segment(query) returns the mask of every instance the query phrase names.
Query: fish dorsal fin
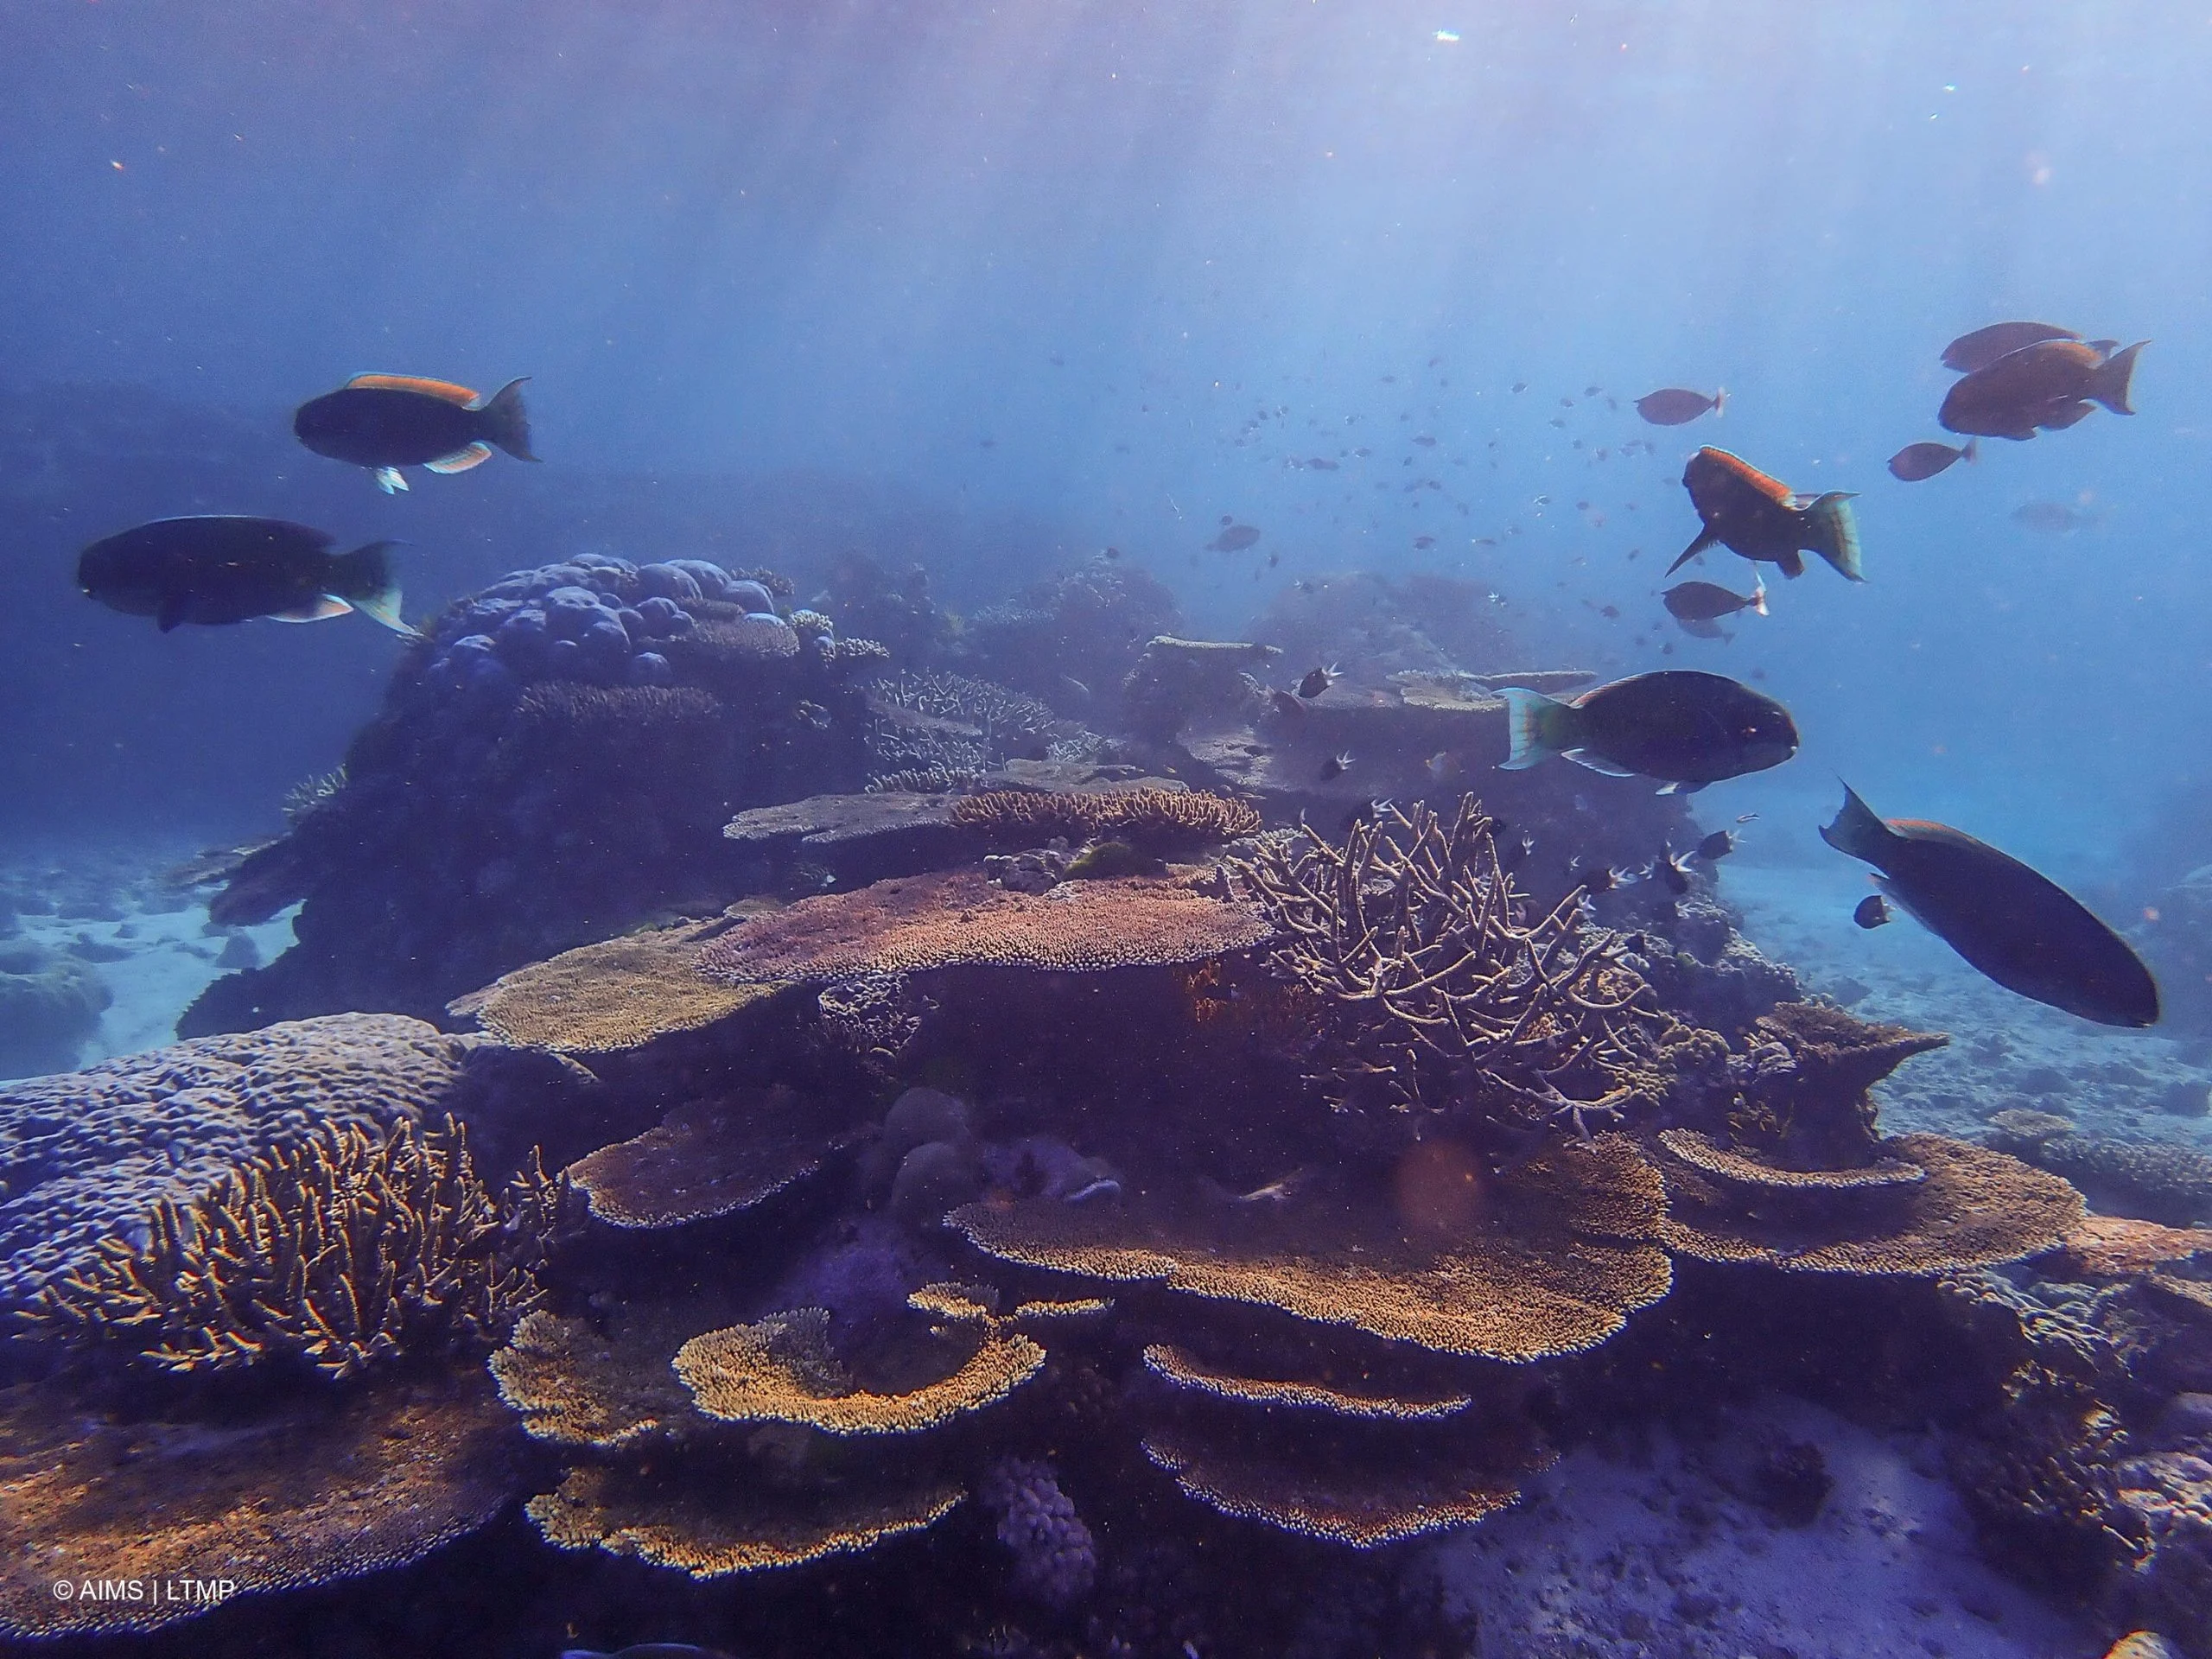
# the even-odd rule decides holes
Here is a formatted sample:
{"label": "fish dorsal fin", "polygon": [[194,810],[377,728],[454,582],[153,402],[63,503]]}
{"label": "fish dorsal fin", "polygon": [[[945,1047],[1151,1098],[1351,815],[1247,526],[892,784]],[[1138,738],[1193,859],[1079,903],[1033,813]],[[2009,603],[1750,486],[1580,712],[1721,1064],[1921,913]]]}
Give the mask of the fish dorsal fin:
{"label": "fish dorsal fin", "polygon": [[1887,820],[1887,827],[1894,833],[1909,840],[1947,845],[1959,848],[1993,850],[1977,838],[1953,827],[1938,822],[1910,819]]}
{"label": "fish dorsal fin", "polygon": [[426,469],[435,474],[453,474],[472,469],[491,458],[493,452],[489,445],[477,441],[451,454],[425,463]]}
{"label": "fish dorsal fin", "polygon": [[1583,747],[1562,751],[1563,757],[1590,770],[1609,777],[1627,778],[1637,775],[1631,769],[1624,768]]}
{"label": "fish dorsal fin", "polygon": [[1738,482],[1780,505],[1789,505],[1794,494],[1785,484],[1759,470],[1731,452],[1707,446],[1700,453]]}
{"label": "fish dorsal fin", "polygon": [[427,378],[380,373],[362,373],[355,376],[346,383],[346,389],[368,389],[408,391],[432,397],[465,407],[472,405],[480,396],[474,390],[457,384]]}
{"label": "fish dorsal fin", "polygon": [[288,623],[308,623],[328,620],[350,613],[353,607],[345,601],[334,595],[324,594],[291,610],[270,613],[270,620]]}

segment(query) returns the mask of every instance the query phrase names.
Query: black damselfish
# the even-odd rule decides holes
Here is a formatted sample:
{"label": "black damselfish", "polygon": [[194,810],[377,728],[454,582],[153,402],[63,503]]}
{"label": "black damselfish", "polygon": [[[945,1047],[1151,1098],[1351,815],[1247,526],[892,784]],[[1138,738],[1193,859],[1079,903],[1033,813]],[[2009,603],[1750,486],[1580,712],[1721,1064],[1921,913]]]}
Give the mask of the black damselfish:
{"label": "black damselfish", "polygon": [[288,521],[246,515],[180,517],[146,523],[92,543],[79,556],[78,582],[85,594],[119,613],[154,617],[163,633],[182,624],[226,625],[258,618],[300,622],[326,620],[357,609],[397,632],[414,633],[399,615],[400,588],[389,569],[385,552],[396,543],[377,542],[341,555],[331,551],[335,538],[325,531]]}
{"label": "black damselfish", "polygon": [[1882,891],[1986,976],[2015,993],[2101,1023],[2127,1027],[2151,1027],[2160,1016],[2158,990],[2149,970],[2120,936],[2063,889],[2024,863],[1949,826],[1927,821],[1881,819],[1847,785],[1845,802],[1835,820],[1820,832],[1831,846],[1877,867]]}

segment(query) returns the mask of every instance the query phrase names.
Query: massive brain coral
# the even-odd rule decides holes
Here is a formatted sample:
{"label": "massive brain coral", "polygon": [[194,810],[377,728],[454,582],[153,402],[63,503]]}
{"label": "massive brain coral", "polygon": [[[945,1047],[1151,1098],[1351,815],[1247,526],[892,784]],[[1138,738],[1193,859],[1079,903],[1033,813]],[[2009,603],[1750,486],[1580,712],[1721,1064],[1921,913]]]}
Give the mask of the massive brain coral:
{"label": "massive brain coral", "polygon": [[1268,938],[1267,924],[1248,908],[1213,899],[1168,880],[1142,878],[1066,882],[1041,896],[1001,890],[973,869],[882,881],[861,890],[805,899],[785,910],[742,925],[702,949],[696,966],[708,977],[735,983],[837,980],[870,973],[903,973],[961,966],[1005,967],[1092,974],[1122,967],[1174,965],[1249,948]]}

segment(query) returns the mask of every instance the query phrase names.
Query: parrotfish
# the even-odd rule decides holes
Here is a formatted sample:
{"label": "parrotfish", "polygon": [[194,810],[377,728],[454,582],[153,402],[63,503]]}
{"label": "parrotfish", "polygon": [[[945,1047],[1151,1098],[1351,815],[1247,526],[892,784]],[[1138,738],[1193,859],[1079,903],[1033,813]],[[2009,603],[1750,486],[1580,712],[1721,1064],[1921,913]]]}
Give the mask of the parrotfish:
{"label": "parrotfish", "polygon": [[528,376],[510,382],[489,397],[454,383],[410,376],[370,373],[355,376],[339,390],[308,401],[296,412],[294,428],[300,442],[317,454],[372,469],[380,488],[389,494],[408,489],[401,467],[418,465],[440,474],[465,472],[490,459],[495,446],[519,460],[536,462],[519,388]]}
{"label": "parrotfish", "polygon": [[1803,572],[1802,551],[1815,551],[1849,580],[1864,581],[1856,530],[1848,505],[1853,493],[1833,492],[1805,498],[1728,452],[1707,446],[1690,459],[1682,479],[1705,527],[1669,568],[1668,575],[1713,545],[1724,545],[1746,559],[1776,563],[1787,578],[1795,578]]}
{"label": "parrotfish", "polygon": [[2133,415],[2128,396],[2136,358],[2147,341],[2140,341],[2107,355],[2097,344],[2072,340],[2048,340],[2012,351],[1970,372],[1952,386],[1938,412],[1938,423],[1950,432],[2026,441],[2039,429],[2058,430],[2077,423],[2099,404],[2119,415]]}
{"label": "parrotfish", "polygon": [[400,590],[385,556],[393,542],[374,542],[345,554],[331,552],[335,537],[313,527],[278,519],[238,515],[213,515],[160,519],[103,538],[83,550],[78,565],[78,582],[86,594],[121,613],[154,617],[163,633],[188,622],[219,626],[258,618],[297,623],[325,620],[358,609],[397,633],[415,633],[399,615]]}
{"label": "parrotfish", "polygon": [[1592,689],[1566,702],[1523,688],[1500,687],[1497,693],[1508,702],[1510,752],[1502,768],[1523,770],[1554,753],[1611,776],[1642,775],[1664,780],[1662,793],[1691,793],[1712,782],[1778,766],[1796,753],[1800,736],[1788,709],[1780,702],[1724,676],[1679,669],[1637,675]]}
{"label": "parrotfish", "polygon": [[1881,891],[1934,932],[1986,977],[2020,995],[2101,1023],[2126,1027],[2147,1027],[2159,1018],[2159,996],[2152,974],[2121,937],[2066,892],[2031,868],[1957,830],[1925,820],[1882,820],[1847,785],[1844,806],[1821,834],[1830,845],[1878,868]]}

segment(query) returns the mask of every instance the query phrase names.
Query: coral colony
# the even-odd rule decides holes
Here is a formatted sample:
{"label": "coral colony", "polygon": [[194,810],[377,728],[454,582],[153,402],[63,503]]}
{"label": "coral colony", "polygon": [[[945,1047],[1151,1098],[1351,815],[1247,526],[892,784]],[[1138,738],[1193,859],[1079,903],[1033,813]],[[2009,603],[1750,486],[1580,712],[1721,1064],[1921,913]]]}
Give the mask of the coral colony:
{"label": "coral colony", "polygon": [[[289,803],[285,836],[238,864],[214,909],[236,920],[303,901],[291,950],[217,982],[175,1048],[5,1090],[0,1107],[30,1150],[0,1205],[0,1294],[22,1326],[4,1395],[0,1630],[19,1639],[143,1630],[200,1618],[240,1643],[287,1629],[295,1592],[410,1566],[410,1597],[460,1596],[437,1552],[542,1575],[545,1652],[650,1586],[702,1635],[830,1651],[1201,1654],[1441,1650],[1468,1636],[1408,1545],[1481,1525],[1590,1438],[1808,1377],[1876,1414],[1945,1423],[1950,1471],[1992,1550],[2028,1574],[2063,1560],[2113,1632],[2153,1619],[2202,1653],[2212,1638],[2212,1524],[2199,1458],[2212,1374],[2207,1187],[2167,1172],[2163,1221],[2088,1215],[2075,1185],[2147,1192],[2142,1173],[2050,1113],[2005,1113],[1984,1142],[1882,1130],[1872,1088],[1944,1037],[1863,1020],[1811,997],[1736,933],[1705,862],[1668,861],[1674,882],[1616,880],[1632,859],[1700,841],[1679,798],[1563,766],[1483,774],[1480,800],[1437,757],[1506,753],[1507,699],[1427,655],[1291,696],[1268,647],[1183,639],[1146,580],[1098,566],[953,631],[916,582],[843,589],[913,655],[896,667],[771,572],[586,556],[502,580],[430,623],[344,766]],[[35,1591],[57,1575],[181,1574],[219,1557],[237,1583],[226,1602],[60,1600]],[[1832,1478],[1802,1446],[1776,1453],[1760,1489],[1809,1521]],[[1557,670],[1495,678],[1564,692],[1587,677]]]}

